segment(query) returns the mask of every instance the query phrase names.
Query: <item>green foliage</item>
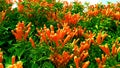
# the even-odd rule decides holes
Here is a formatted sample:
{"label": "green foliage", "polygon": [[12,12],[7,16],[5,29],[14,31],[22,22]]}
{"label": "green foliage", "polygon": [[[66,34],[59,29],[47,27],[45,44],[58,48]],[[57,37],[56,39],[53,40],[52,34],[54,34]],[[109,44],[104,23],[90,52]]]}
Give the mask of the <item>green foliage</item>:
{"label": "green foliage", "polygon": [[[70,28],[77,28],[78,26],[82,26],[82,28],[86,28],[84,34],[90,31],[95,34],[95,37],[94,38],[96,43],[96,38],[99,32],[101,31],[103,34],[106,33],[109,35],[106,37],[101,45],[103,45],[107,43],[109,48],[110,48],[110,51],[112,51],[112,46],[114,42],[115,42],[117,38],[119,43],[120,41],[120,20],[117,20],[110,16],[106,16],[101,14],[100,10],[104,8],[104,5],[100,4],[98,4],[98,8],[99,12],[96,16],[90,16],[89,17],[88,12],[84,12],[84,10],[85,6],[76,2],[73,3],[72,9],[66,8],[66,10],[67,11],[63,12],[63,6],[64,4],[60,2],[55,2],[55,3],[51,0],[45,0],[47,1],[47,5],[49,4],[53,4],[53,7],[47,6],[45,4],[41,6],[40,4],[42,1],[39,3],[29,2],[26,0],[25,1],[20,3],[21,4],[25,7],[24,8],[21,13],[20,11],[19,13],[18,8],[16,8],[12,10],[10,10],[10,8],[12,4],[8,4],[4,1],[6,0],[0,0],[0,13],[2,13],[2,11],[6,11],[5,17],[4,20],[1,21],[2,14],[1,16],[0,14],[0,46],[1,50],[0,51],[3,51],[3,56],[4,58],[2,63],[7,67],[11,64],[11,56],[14,55],[16,56],[16,61],[20,61],[20,59],[23,63],[23,67],[26,68],[56,68],[54,64],[50,60],[50,55],[54,53],[55,52],[51,50],[50,47],[52,47],[57,50],[54,50],[61,54],[63,53],[63,51],[69,52],[71,54],[75,53],[73,51],[73,49],[75,44],[73,44],[73,39],[80,39],[76,44],[79,48],[80,47],[80,43],[86,40],[87,39],[83,36],[76,36],[72,38],[67,42],[63,48],[56,47],[56,45],[53,41],[51,44],[48,44],[44,42],[41,43],[40,40],[41,37],[37,37],[36,35],[37,33],[36,28],[38,28],[40,29],[45,27],[42,25],[46,24],[47,28],[50,28],[50,25],[53,25],[54,27],[55,32],[57,32],[58,28],[57,27],[58,22],[60,24],[60,28],[62,28],[64,17],[64,16],[67,12],[71,12],[73,14],[80,14],[80,16],[83,16],[83,20],[82,18],[78,23],[74,25],[70,24]],[[32,22],[31,29],[31,30],[26,40],[16,40],[14,36],[11,31],[15,29],[18,22],[22,22],[23,21],[25,22],[25,26],[31,22]],[[88,49],[89,55],[84,61],[90,61],[90,64],[88,68],[97,68],[98,66],[95,60],[95,58],[101,58],[101,54],[105,54],[100,48],[98,44],[91,44],[90,48]],[[106,68],[110,68],[114,66],[117,68],[116,64],[120,64],[120,52],[114,56],[112,56],[108,57],[105,64],[106,64]],[[75,67],[74,59],[72,58],[68,63],[65,68],[69,68],[71,66]],[[52,13],[49,21],[47,18],[48,18],[49,14],[50,16],[49,12],[53,13],[53,12],[57,15],[58,13],[58,16],[55,17],[59,18],[56,20],[52,19]],[[30,37],[32,37],[35,43],[36,48],[33,48],[29,40]],[[89,6],[87,3],[86,7],[88,8]],[[64,40],[63,38],[62,42]],[[62,45],[63,44],[59,45],[62,46]],[[116,7],[112,8],[113,9]],[[48,41],[48,36],[47,39]],[[50,39],[49,42],[51,41]]]}

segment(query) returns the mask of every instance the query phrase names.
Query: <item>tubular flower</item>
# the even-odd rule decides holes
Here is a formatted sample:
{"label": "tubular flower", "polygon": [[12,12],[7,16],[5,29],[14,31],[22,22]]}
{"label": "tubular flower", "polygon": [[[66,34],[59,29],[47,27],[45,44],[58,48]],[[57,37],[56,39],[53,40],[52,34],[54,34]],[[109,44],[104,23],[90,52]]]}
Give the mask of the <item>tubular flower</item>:
{"label": "tubular flower", "polygon": [[87,14],[89,15],[87,16],[97,16],[99,12],[97,9],[93,9],[95,10],[88,10]]}
{"label": "tubular flower", "polygon": [[18,4],[18,12],[23,12],[24,8],[24,5],[20,4]]}
{"label": "tubular flower", "polygon": [[33,48],[37,47],[35,45],[35,44],[34,40],[30,37],[29,40]]}
{"label": "tubular flower", "polygon": [[[74,62],[76,66],[76,68],[79,68],[80,65],[78,64],[81,64],[88,55],[88,51],[86,52],[81,53],[79,57],[75,56],[74,57]],[[86,65],[83,64],[82,68],[86,68],[84,67],[88,68],[86,67],[90,64],[84,64]]]}
{"label": "tubular flower", "polygon": [[87,41],[81,43],[79,49],[77,45],[74,45],[73,52],[74,50],[74,55],[77,56],[81,56],[82,62],[88,55],[88,50],[90,46],[89,42]]}
{"label": "tubular flower", "polygon": [[7,4],[12,4],[14,2],[11,0],[5,0]]}
{"label": "tubular flower", "polygon": [[12,64],[15,64],[15,61],[16,57],[14,56],[12,56]]}
{"label": "tubular flower", "polygon": [[81,29],[83,28],[80,26],[78,26],[78,32],[79,36],[82,36],[84,33],[85,29]]}
{"label": "tubular flower", "polygon": [[2,63],[3,59],[3,52],[0,52],[0,63]]}
{"label": "tubular flower", "polygon": [[106,33],[102,35],[101,31],[99,34],[98,32],[98,35],[96,39],[96,43],[99,44],[103,44],[101,43],[105,40],[104,39],[109,35],[107,34]]}
{"label": "tubular flower", "polygon": [[90,43],[94,43],[94,41],[95,33],[94,35],[91,31],[88,33],[86,33],[82,36],[86,37],[84,38],[90,41]]}
{"label": "tubular flower", "polygon": [[74,56],[74,62],[76,66],[76,68],[79,68],[80,58],[76,56]]}
{"label": "tubular flower", "polygon": [[113,14],[115,15],[113,15],[116,20],[120,20],[120,12],[119,11],[115,13]]}
{"label": "tubular flower", "polygon": [[50,60],[56,65],[56,67],[60,68],[58,67],[65,67],[66,65],[70,60],[73,56],[73,54],[70,55],[69,53],[64,51],[62,54],[63,55],[57,54],[59,53],[54,53],[54,54],[50,56]]}
{"label": "tubular flower", "polygon": [[88,67],[90,63],[90,61],[87,61],[83,63],[82,68],[88,68]]}
{"label": "tubular flower", "polygon": [[6,10],[4,11],[2,11],[2,22],[5,18],[6,14]]}
{"label": "tubular flower", "polygon": [[0,68],[4,68],[3,64],[1,62],[0,64]]}
{"label": "tubular flower", "polygon": [[112,16],[113,14],[113,10],[109,8],[105,9],[102,9],[101,13],[106,16]]}
{"label": "tubular flower", "polygon": [[113,44],[112,49],[112,54],[113,56],[117,54],[117,49],[115,44]]}
{"label": "tubular flower", "polygon": [[105,54],[109,56],[110,55],[110,51],[108,45],[109,44],[105,44],[105,46],[99,45],[101,46],[99,46],[101,50],[102,48],[102,50]]}
{"label": "tubular flower", "polygon": [[106,54],[105,57],[103,53],[102,55],[102,59],[98,58],[95,58],[96,61],[98,65],[98,68],[104,68],[104,65],[107,59],[107,58]]}
{"label": "tubular flower", "polygon": [[30,25],[31,27],[31,23],[29,23],[25,28],[24,22],[19,22],[16,26],[15,30],[11,30],[12,34],[15,36],[16,40],[20,40],[19,41],[23,39],[26,40],[29,33],[31,29]]}
{"label": "tubular flower", "polygon": [[48,28],[44,25],[44,27],[39,30],[37,27],[36,29],[38,33],[39,34],[35,34],[39,37],[40,37],[40,42],[46,42],[48,45],[48,41],[52,42],[56,42],[55,43],[57,47],[58,47],[61,43],[62,47],[72,38],[76,35],[78,31],[76,31],[78,30],[74,28],[73,31],[69,26],[65,24],[61,26],[63,26],[63,28],[59,28],[59,26],[57,31],[55,31],[53,25],[50,25],[50,29]]}
{"label": "tubular flower", "polygon": [[88,51],[85,51],[81,53],[80,58],[82,62],[83,60],[84,62],[85,58],[87,58],[89,54]]}
{"label": "tubular flower", "polygon": [[23,68],[23,63],[20,61],[19,61],[15,64],[9,65],[8,68]]}
{"label": "tubular flower", "polygon": [[90,48],[90,44],[89,41],[84,41],[86,42],[81,42],[79,52],[80,53],[84,52],[82,51],[84,50],[88,50]]}
{"label": "tubular flower", "polygon": [[74,25],[80,20],[80,16],[81,15],[77,14],[72,15],[71,12],[68,12],[68,13],[64,15],[65,20],[64,18],[63,22],[64,21],[63,23],[74,24]]}

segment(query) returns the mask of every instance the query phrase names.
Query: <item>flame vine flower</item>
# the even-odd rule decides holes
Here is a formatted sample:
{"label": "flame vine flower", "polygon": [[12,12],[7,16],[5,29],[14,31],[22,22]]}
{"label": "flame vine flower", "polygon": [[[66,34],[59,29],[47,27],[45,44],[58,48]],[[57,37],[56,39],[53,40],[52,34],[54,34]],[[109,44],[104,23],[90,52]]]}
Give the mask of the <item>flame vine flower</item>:
{"label": "flame vine flower", "polygon": [[26,27],[23,20],[22,22],[18,22],[18,24],[16,26],[15,30],[11,30],[12,34],[15,36],[16,40],[17,40],[21,41],[22,39],[26,40],[31,29],[30,25],[31,27],[31,23],[29,23]]}

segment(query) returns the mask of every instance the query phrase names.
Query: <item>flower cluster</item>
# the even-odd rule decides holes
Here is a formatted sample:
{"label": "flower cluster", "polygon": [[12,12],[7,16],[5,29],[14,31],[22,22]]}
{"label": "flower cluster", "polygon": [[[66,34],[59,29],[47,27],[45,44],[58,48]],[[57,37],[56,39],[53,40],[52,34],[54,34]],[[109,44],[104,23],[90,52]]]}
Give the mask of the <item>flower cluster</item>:
{"label": "flower cluster", "polygon": [[84,33],[84,31],[81,27],[77,28],[79,29],[75,28],[73,30],[70,28],[71,27],[66,24],[65,25],[64,23],[63,28],[60,28],[58,25],[58,29],[55,33],[53,25],[50,26],[50,29],[45,26],[47,25],[44,25],[44,28],[40,30],[37,28],[36,29],[38,33],[38,34],[36,35],[40,37],[40,41],[43,42],[43,41],[47,43],[48,43],[49,40],[55,42],[57,47],[58,45],[59,47],[59,43],[62,44],[63,47],[69,40],[75,36],[80,35]]}
{"label": "flower cluster", "polygon": [[72,15],[71,12],[69,12],[64,15],[65,20],[64,18],[63,23],[74,24],[74,25],[77,24],[77,21],[78,23],[81,18],[82,17],[78,14],[76,14]]}
{"label": "flower cluster", "polygon": [[[73,50],[74,52],[74,60],[76,67],[77,68],[79,68],[79,66],[82,66],[82,68],[84,68],[84,65],[83,67],[82,64],[85,59],[86,58],[87,58],[89,54],[88,53],[88,49],[90,48],[90,44],[89,41],[84,41],[86,42],[81,42],[80,47],[79,49],[77,45],[75,45]],[[90,62],[86,61],[88,62],[87,65],[88,66]],[[86,65],[86,64],[85,63],[85,65]]]}
{"label": "flower cluster", "polygon": [[16,26],[15,30],[11,30],[12,34],[15,36],[16,40],[22,40],[22,39],[26,40],[31,29],[30,25],[31,27],[31,23],[29,23],[26,27],[24,23],[25,22],[19,22]]}
{"label": "flower cluster", "polygon": [[72,60],[73,54],[70,55],[69,52],[65,52],[65,51],[61,54],[63,55],[61,55],[57,53],[52,54],[54,55],[50,55],[50,59],[56,66],[57,68],[61,67],[59,68],[64,67],[65,67],[70,60],[71,58]]}

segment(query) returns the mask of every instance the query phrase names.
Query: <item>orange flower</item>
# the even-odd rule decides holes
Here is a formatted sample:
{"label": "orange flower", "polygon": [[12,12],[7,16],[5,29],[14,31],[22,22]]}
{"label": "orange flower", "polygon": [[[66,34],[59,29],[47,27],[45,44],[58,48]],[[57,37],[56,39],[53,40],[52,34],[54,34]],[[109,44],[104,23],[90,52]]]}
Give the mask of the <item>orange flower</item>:
{"label": "orange flower", "polygon": [[85,64],[82,65],[82,68],[87,68],[89,66],[90,62],[91,61],[87,61],[83,63]]}
{"label": "orange flower", "polygon": [[102,42],[101,37],[102,37],[101,33],[102,32],[98,33],[98,35],[96,39],[97,44],[101,44]]}
{"label": "orange flower", "polygon": [[71,37],[69,34],[64,40],[64,43],[63,44],[67,43],[69,41]]}
{"label": "orange flower", "polygon": [[17,26],[16,24],[16,28],[20,28],[24,29],[25,27],[24,21],[20,22],[18,22]]}
{"label": "orange flower", "polygon": [[50,30],[48,29],[46,29],[46,34],[48,37],[49,39],[50,37]]}
{"label": "orange flower", "polygon": [[81,42],[79,52],[80,53],[84,52],[82,51],[85,50],[86,50],[90,48],[90,44],[89,41],[84,41],[86,42]]}
{"label": "orange flower", "polygon": [[56,43],[56,46],[59,46],[59,42],[58,44],[59,39],[58,35],[56,33],[52,36],[52,40]]}
{"label": "orange flower", "polygon": [[83,46],[82,44],[79,49],[79,53],[82,53],[85,48],[84,44]]}
{"label": "orange flower", "polygon": [[29,40],[30,41],[33,48],[37,47],[35,45],[35,44],[34,40],[30,37]]}
{"label": "orange flower", "polygon": [[21,65],[23,65],[21,61],[18,61],[16,64],[17,68],[23,68],[23,66]]}
{"label": "orange flower", "polygon": [[96,62],[99,64],[101,62],[100,58],[95,58]]}
{"label": "orange flower", "polygon": [[98,32],[98,35],[96,39],[97,44],[101,44],[104,40],[106,36],[107,38],[108,34],[106,34],[106,33],[102,35],[101,31],[99,34]]}
{"label": "orange flower", "polygon": [[39,2],[41,0],[32,0],[32,2]]}
{"label": "orange flower", "polygon": [[120,52],[120,47],[117,48],[117,53]]}
{"label": "orange flower", "polygon": [[45,33],[41,33],[40,37],[41,35],[41,39],[39,40],[44,41],[47,43],[47,41]]}
{"label": "orange flower", "polygon": [[4,11],[2,11],[2,20],[4,20],[6,15],[6,10]]}
{"label": "orange flower", "polygon": [[16,63],[15,62],[16,57],[14,56],[12,56],[12,65]]}
{"label": "orange flower", "polygon": [[12,4],[12,0],[5,0],[7,4]]}
{"label": "orange flower", "polygon": [[15,33],[14,30],[11,30],[12,34],[15,36],[16,40],[22,40],[22,36],[21,32],[22,33],[20,28],[20,30],[18,29],[17,28]]}
{"label": "orange flower", "polygon": [[64,18],[64,23],[74,24],[74,25],[80,20],[80,16],[81,15],[77,14],[72,15],[71,12],[69,12],[64,15],[65,20]]}
{"label": "orange flower", "polygon": [[88,55],[88,51],[83,53],[80,55],[84,54],[83,55],[81,58],[82,61],[84,61],[87,56],[88,58],[89,53]]}
{"label": "orange flower", "polygon": [[31,22],[25,27],[30,28],[30,26],[33,24]]}
{"label": "orange flower", "polygon": [[105,54],[105,57],[103,53],[102,55],[102,63],[103,65],[106,61],[107,57]]}
{"label": "orange flower", "polygon": [[0,52],[0,63],[2,63],[3,59],[3,52]]}
{"label": "orange flower", "polygon": [[22,28],[18,27],[20,28],[16,28],[16,32],[18,37],[18,40],[22,40],[23,35],[23,31]]}
{"label": "orange flower", "polygon": [[24,6],[25,5],[19,4],[18,5],[18,12],[23,12]]}
{"label": "orange flower", "polygon": [[25,30],[24,39],[25,41],[31,29],[30,26],[26,32]]}
{"label": "orange flower", "polygon": [[23,2],[23,0],[18,0],[19,2]]}
{"label": "orange flower", "polygon": [[107,16],[112,16],[113,14],[113,10],[109,8],[105,9],[102,9],[101,13],[102,11],[102,15],[103,14]]}
{"label": "orange flower", "polygon": [[79,52],[79,49],[77,45],[74,45],[73,52],[74,50],[74,55],[79,55],[78,50]]}
{"label": "orange flower", "polygon": [[99,46],[103,51],[105,54],[109,56],[110,55],[110,51],[107,44],[104,45],[106,46],[100,46],[102,45]]}
{"label": "orange flower", "polygon": [[99,12],[96,8],[93,12],[93,15],[96,16],[97,16]]}
{"label": "orange flower", "polygon": [[81,29],[83,28],[80,26],[78,26],[78,33],[81,37],[84,33],[85,29]]}
{"label": "orange flower", "polygon": [[117,54],[117,49],[115,45],[116,44],[113,44],[112,49],[112,55],[115,56],[113,55]]}
{"label": "orange flower", "polygon": [[70,60],[73,56],[73,54],[70,55],[69,53],[64,51],[61,56],[60,54],[59,54],[55,52],[54,54],[50,56],[50,60],[56,65],[56,67],[62,68],[66,66],[66,65]]}
{"label": "orange flower", "polygon": [[1,62],[0,64],[0,68],[4,68],[3,64]]}
{"label": "orange flower", "polygon": [[80,68],[79,67],[80,58],[79,58],[76,56],[74,56],[74,62],[76,66],[76,68]]}
{"label": "orange flower", "polygon": [[9,65],[8,68],[23,68],[23,66],[21,65],[23,65],[21,61],[19,61],[15,64]]}
{"label": "orange flower", "polygon": [[39,37],[41,35],[41,31],[37,28],[36,29]]}
{"label": "orange flower", "polygon": [[114,12],[114,18],[118,20],[120,20],[120,12],[116,12],[115,14]]}
{"label": "orange flower", "polygon": [[94,35],[91,31],[88,37],[88,40],[90,40],[90,43],[94,43],[94,39],[95,33]]}
{"label": "orange flower", "polygon": [[63,2],[64,6],[64,7],[68,7],[68,2],[66,1]]}
{"label": "orange flower", "polygon": [[105,57],[103,53],[102,56],[102,60],[99,59],[101,58],[95,58],[96,61],[98,65],[98,68],[104,68],[104,65],[106,61],[107,57],[105,54]]}
{"label": "orange flower", "polygon": [[54,31],[54,27],[55,26],[51,25],[50,26],[51,31]]}

